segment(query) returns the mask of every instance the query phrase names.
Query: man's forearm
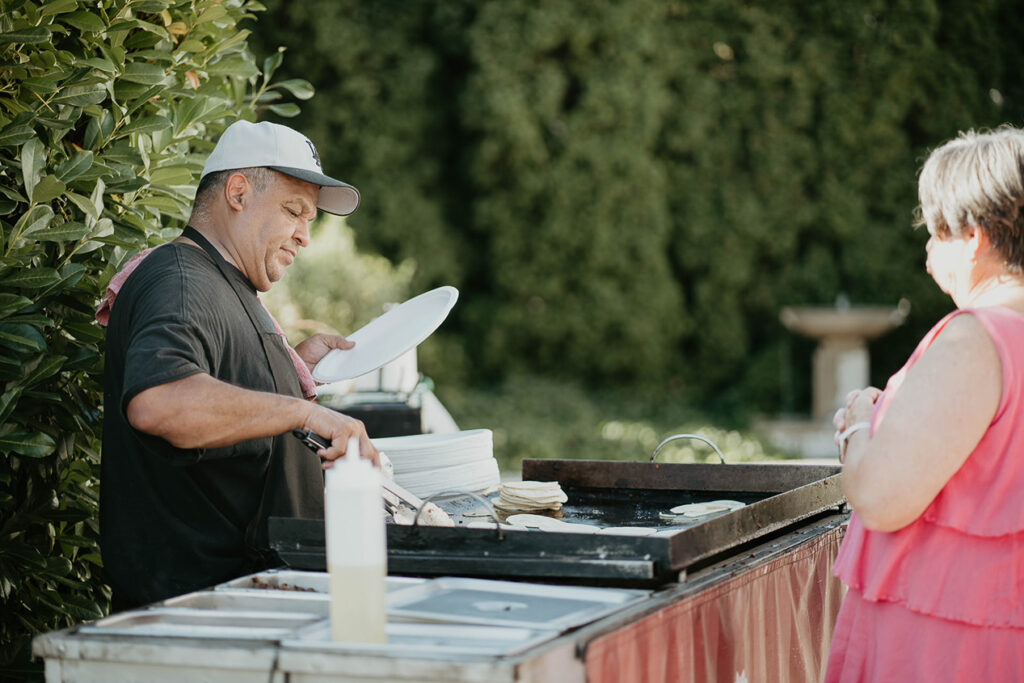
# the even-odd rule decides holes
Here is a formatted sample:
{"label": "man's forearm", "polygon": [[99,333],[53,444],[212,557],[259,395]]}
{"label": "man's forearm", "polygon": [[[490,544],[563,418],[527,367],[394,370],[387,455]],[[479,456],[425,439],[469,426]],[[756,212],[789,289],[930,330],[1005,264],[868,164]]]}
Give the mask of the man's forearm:
{"label": "man's forearm", "polygon": [[303,399],[266,392],[248,390],[216,379],[203,372],[180,380],[150,388],[140,393],[131,400],[126,411],[129,423],[140,431],[160,437],[179,448],[211,448],[233,444],[245,440],[269,437],[297,428],[303,428],[315,405]]}

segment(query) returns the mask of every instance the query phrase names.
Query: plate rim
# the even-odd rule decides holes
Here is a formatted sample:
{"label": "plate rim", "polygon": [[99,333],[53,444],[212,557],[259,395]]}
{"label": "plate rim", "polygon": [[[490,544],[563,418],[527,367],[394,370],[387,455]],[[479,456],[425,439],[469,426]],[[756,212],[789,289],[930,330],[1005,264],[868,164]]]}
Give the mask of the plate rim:
{"label": "plate rim", "polygon": [[311,373],[314,380],[323,384],[353,379],[375,371],[420,344],[427,338],[443,323],[459,298],[459,290],[452,285],[444,285],[421,293],[384,312],[347,336],[348,340],[356,337],[360,332],[386,316],[419,299],[442,292],[447,293],[449,298],[434,321],[426,327],[427,331],[421,335],[416,335],[410,338],[411,342],[396,355],[368,370],[356,374],[344,373],[340,375],[325,376],[323,368],[326,359],[348,350],[332,349],[313,367]]}

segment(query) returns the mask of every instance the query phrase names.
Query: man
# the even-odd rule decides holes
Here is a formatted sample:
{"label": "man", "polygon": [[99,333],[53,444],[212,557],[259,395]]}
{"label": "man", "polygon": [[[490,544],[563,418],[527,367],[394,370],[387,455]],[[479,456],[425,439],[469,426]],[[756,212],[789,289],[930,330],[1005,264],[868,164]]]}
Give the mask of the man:
{"label": "man", "polygon": [[[350,348],[352,343],[339,336],[317,335],[298,345],[291,355],[271,316],[257,299],[257,292],[269,290],[309,241],[308,225],[319,209],[345,216],[356,209],[360,197],[354,188],[323,174],[313,143],[297,132],[278,124],[238,122],[227,128],[204,167],[188,227],[180,238],[147,254],[125,281],[110,312],[105,367],[105,416],[101,470],[101,550],[116,609],[130,608],[200,588],[276,564],[267,539],[266,521],[269,516],[323,517],[322,467],[344,454],[349,437],[359,438],[361,454],[377,463],[377,454],[360,422],[303,398],[299,379],[332,348]],[[315,454],[291,434],[292,429],[311,430],[329,439],[331,446]]]}

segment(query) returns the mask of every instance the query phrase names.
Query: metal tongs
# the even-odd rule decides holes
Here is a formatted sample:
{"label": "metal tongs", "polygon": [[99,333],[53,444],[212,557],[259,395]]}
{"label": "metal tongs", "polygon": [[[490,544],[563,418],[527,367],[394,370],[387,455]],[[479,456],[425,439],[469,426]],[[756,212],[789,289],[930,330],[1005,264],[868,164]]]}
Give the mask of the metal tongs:
{"label": "metal tongs", "polygon": [[[414,511],[418,511],[424,504],[423,500],[400,485],[384,476],[380,476],[383,490],[383,497],[385,509],[393,515],[398,508],[403,505],[409,507]],[[323,437],[310,430],[294,429],[292,434],[315,452],[329,447],[330,443]]]}

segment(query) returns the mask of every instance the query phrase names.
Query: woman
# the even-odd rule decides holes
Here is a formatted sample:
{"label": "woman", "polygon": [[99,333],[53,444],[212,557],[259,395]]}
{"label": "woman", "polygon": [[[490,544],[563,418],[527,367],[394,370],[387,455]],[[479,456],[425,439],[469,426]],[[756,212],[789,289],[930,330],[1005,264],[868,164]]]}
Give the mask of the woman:
{"label": "woman", "polygon": [[890,379],[884,393],[873,387],[851,393],[835,418],[845,494],[854,511],[834,570],[849,588],[836,623],[826,681],[1024,681],[1024,130],[1006,127],[987,134],[965,133],[932,152],[919,177],[920,222],[928,228],[927,271],[959,309],[943,318],[922,340],[904,367]]}

